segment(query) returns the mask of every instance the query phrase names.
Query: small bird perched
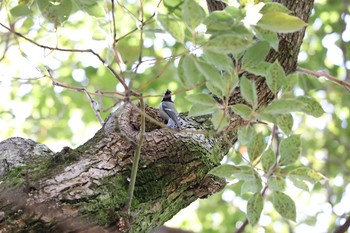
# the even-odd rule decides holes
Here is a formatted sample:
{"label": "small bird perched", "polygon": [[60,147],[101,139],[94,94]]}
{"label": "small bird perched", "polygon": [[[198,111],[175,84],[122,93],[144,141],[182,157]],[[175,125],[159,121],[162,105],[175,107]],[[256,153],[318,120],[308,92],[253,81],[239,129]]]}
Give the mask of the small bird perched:
{"label": "small bird perched", "polygon": [[179,124],[178,114],[174,103],[171,98],[171,91],[167,89],[160,104],[158,109],[159,109],[160,116],[165,120],[167,121],[167,126],[171,127],[172,128],[178,128]]}

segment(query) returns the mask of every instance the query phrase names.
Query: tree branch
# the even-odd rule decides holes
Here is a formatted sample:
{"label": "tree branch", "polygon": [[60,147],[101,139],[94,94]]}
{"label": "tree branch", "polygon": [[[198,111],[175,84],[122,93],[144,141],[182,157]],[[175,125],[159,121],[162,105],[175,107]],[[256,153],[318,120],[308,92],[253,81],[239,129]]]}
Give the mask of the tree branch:
{"label": "tree branch", "polygon": [[347,232],[347,231],[350,226],[350,216],[348,216],[344,224],[338,227],[334,232],[335,233],[343,233]]}
{"label": "tree branch", "polygon": [[333,82],[339,85],[344,87],[345,88],[350,92],[350,83],[346,82],[347,81],[340,80],[333,76],[329,74],[325,71],[317,71],[317,72],[300,67],[297,67],[297,71],[303,73],[310,75],[317,78],[324,77]]}
{"label": "tree branch", "polygon": [[40,44],[35,41],[8,27],[0,22],[0,25],[12,33],[26,40],[35,45],[44,49],[46,49],[54,51],[73,52],[86,53],[90,53],[94,55],[108,68],[123,86],[126,91],[133,93],[131,89],[130,91],[129,89],[123,78],[108,64],[107,63],[100,55],[93,50],[91,49],[69,49],[54,47],[52,47]]}

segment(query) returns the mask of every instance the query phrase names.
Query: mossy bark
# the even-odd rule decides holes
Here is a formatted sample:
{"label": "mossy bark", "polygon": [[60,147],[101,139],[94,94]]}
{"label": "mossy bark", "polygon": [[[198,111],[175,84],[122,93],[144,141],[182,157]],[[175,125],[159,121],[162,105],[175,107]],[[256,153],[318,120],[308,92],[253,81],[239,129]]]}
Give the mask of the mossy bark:
{"label": "mossy bark", "polygon": [[[76,149],[64,148],[61,152],[54,154],[47,147],[29,140],[16,138],[3,141],[0,145],[0,152],[2,181],[0,185],[0,228],[5,232],[19,231],[50,232],[64,232],[68,231],[87,232],[150,232],[168,220],[180,210],[198,198],[206,197],[222,189],[226,183],[209,175],[209,171],[218,165],[230,146],[236,141],[235,129],[246,123],[236,115],[232,115],[228,133],[224,135],[205,135],[198,132],[207,131],[205,118],[189,118],[184,116],[184,130],[178,131],[167,128],[161,128],[147,120],[133,202],[130,216],[126,214],[124,207],[128,189],[130,172],[135,149],[140,136],[140,115],[132,103],[127,103],[122,107],[110,115],[105,124],[90,140]],[[296,65],[297,57],[304,34],[304,30],[291,34],[280,35],[279,52],[271,51],[267,60],[273,63],[277,58],[287,73],[294,72]],[[309,0],[290,1],[280,0],[297,16],[307,21],[314,2]],[[256,80],[260,106],[268,104],[274,97],[266,85],[263,78],[249,75]],[[238,89],[232,93],[230,104],[244,102]],[[219,10],[223,5],[214,0],[207,0],[210,10]],[[156,110],[146,107],[146,114],[161,121]]]}

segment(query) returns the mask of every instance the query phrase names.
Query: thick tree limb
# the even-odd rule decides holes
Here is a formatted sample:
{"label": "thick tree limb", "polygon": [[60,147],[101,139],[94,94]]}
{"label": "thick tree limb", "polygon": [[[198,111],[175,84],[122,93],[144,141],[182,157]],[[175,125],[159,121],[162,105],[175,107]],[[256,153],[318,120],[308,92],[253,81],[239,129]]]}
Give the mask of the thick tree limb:
{"label": "thick tree limb", "polygon": [[[7,161],[15,161],[14,157],[4,157],[15,147],[21,151],[28,147],[35,148],[41,145],[21,138],[23,148],[11,139],[4,141],[1,145],[6,144],[8,150],[0,150],[0,170],[5,176],[0,186],[0,226],[7,231],[26,229],[41,230],[53,232],[72,231],[85,232],[89,229],[96,229],[100,232],[102,225],[105,231],[126,232],[149,232],[161,225],[179,211],[198,198],[206,197],[222,189],[226,183],[207,174],[213,167],[217,166],[229,148],[236,140],[234,129],[246,123],[236,116],[232,115],[228,133],[224,135],[206,135],[198,133],[206,130],[206,118],[188,118],[184,116],[184,130],[180,131],[160,127],[152,122],[146,120],[143,147],[142,145],[140,163],[131,210],[131,217],[124,214],[123,207],[126,200],[133,155],[140,136],[140,114],[133,104],[128,103],[110,115],[103,127],[86,143],[75,149],[66,148],[60,152],[55,154],[48,150],[42,150],[38,156],[30,152],[30,159],[24,160],[26,167],[14,162],[10,166]],[[278,60],[288,74],[296,69],[297,56],[304,34],[303,29],[301,32],[280,35],[279,52],[271,51],[266,60],[272,62]],[[312,0],[295,1],[279,0],[284,4],[297,16],[307,21],[313,5]],[[255,79],[259,98],[259,105],[265,105],[274,98],[265,83],[262,77],[248,76]],[[240,95],[239,89],[235,89],[230,99],[230,104],[244,102]],[[208,0],[210,10],[221,10],[224,5],[218,1]],[[146,114],[161,121],[156,110],[146,106]]]}

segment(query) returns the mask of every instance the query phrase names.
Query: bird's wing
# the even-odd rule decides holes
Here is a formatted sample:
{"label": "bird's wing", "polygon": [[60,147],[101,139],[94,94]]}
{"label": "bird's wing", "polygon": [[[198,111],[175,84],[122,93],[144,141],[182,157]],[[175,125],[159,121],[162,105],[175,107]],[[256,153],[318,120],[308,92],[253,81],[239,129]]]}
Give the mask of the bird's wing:
{"label": "bird's wing", "polygon": [[166,105],[172,104],[174,104],[169,102],[165,104],[162,104],[162,105],[164,112],[166,112],[169,117],[177,124],[175,125],[178,125],[178,121],[177,116],[178,118],[178,114],[175,109],[175,111],[170,107]]}

